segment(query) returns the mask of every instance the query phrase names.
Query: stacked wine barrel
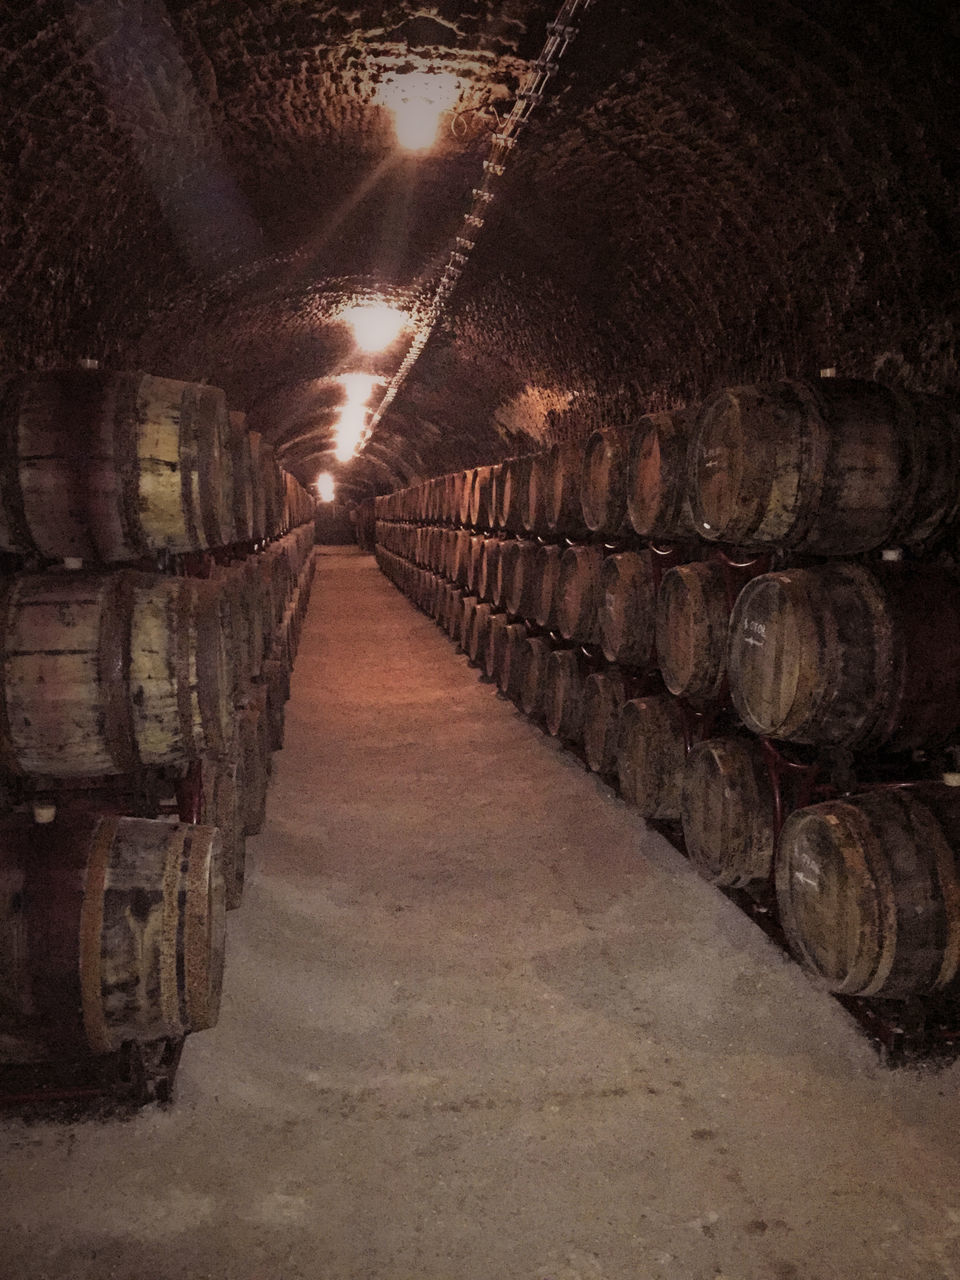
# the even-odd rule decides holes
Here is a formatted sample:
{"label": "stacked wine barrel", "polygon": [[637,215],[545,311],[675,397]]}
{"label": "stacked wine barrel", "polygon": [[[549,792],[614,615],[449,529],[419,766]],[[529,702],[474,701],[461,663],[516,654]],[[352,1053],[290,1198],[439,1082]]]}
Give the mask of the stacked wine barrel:
{"label": "stacked wine barrel", "polygon": [[8,572],[0,580],[0,781],[0,1095],[29,1067],[41,1083],[70,1063],[83,1075],[121,1057],[128,1067],[107,1077],[139,1085],[142,1098],[169,1088],[184,1035],[216,1022],[221,990],[226,909],[240,905],[244,879],[245,840],[262,826],[272,753],[282,745],[284,705],[313,573],[313,500],[216,388],[138,374],[72,370],[23,375],[5,383],[0,400],[0,546]]}
{"label": "stacked wine barrel", "polygon": [[960,583],[952,559],[960,495],[960,419],[949,403],[872,383],[830,379],[728,388],[697,409],[660,413],[596,432],[583,444],[558,444],[542,452],[434,479],[377,499],[377,556],[384,573],[432,617],[523,711],[584,756],[646,819],[666,823],[702,874],[729,892],[743,892],[775,912],[791,950],[823,986],[840,995],[919,1001],[956,990],[960,963],[960,791],[953,753],[960,740]]}

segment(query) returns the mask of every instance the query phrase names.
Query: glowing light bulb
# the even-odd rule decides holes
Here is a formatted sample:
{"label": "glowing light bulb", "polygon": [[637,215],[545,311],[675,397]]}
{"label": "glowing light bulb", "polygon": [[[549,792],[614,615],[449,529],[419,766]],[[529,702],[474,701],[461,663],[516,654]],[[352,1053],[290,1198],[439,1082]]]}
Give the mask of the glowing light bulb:
{"label": "glowing light bulb", "polygon": [[319,474],[316,481],[316,487],[318,492],[319,500],[323,502],[332,502],[335,498],[335,484],[333,475],[328,472]]}
{"label": "glowing light bulb", "polygon": [[441,115],[453,106],[459,94],[459,80],[452,73],[412,73],[398,77],[380,86],[378,99],[393,112],[398,144],[409,150],[419,151],[429,148],[435,141]]}
{"label": "glowing light bulb", "polygon": [[375,376],[362,373],[342,374],[339,379],[345,390],[347,404],[356,404],[363,405],[368,401],[378,380]]}
{"label": "glowing light bulb", "polygon": [[384,305],[372,305],[350,308],[341,313],[341,318],[351,325],[357,346],[365,352],[377,352],[389,347],[399,336],[407,322],[407,317],[401,310]]}
{"label": "glowing light bulb", "polygon": [[353,373],[342,375],[340,379],[346,394],[336,426],[335,456],[342,463],[352,458],[365,437],[368,413],[366,405],[378,380],[369,374]]}

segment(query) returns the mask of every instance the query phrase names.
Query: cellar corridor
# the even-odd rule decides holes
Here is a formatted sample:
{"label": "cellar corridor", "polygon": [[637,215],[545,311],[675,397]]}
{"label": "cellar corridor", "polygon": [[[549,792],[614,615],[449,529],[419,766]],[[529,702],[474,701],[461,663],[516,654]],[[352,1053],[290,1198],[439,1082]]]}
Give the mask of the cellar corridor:
{"label": "cellar corridor", "polygon": [[955,1137],[960,1119],[960,1071],[885,1073],[846,1016],[603,785],[517,713],[355,548],[323,548],[294,676],[283,751],[276,756],[266,828],[248,847],[252,865],[242,908],[231,915],[224,1000],[218,1027],[188,1040],[173,1109],[148,1108],[125,1123],[0,1124],[0,1277],[180,1280],[710,1280],[929,1280],[960,1276],[960,1180]]}

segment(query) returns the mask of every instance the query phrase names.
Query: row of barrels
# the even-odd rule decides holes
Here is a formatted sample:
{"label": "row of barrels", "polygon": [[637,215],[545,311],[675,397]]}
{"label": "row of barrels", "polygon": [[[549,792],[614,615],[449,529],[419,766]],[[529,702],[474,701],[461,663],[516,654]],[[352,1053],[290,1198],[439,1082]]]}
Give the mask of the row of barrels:
{"label": "row of barrels", "polygon": [[225,394],[218,388],[138,373],[77,369],[21,374],[0,387],[0,550],[45,561],[78,561],[86,565],[121,563],[239,545],[260,544],[312,520],[315,502],[295,478],[279,466],[273,448],[260,433],[248,431],[244,414],[229,411]]}
{"label": "row of barrels", "polygon": [[381,547],[376,555],[384,573],[455,640],[463,651],[529,716],[583,755],[589,767],[616,784],[623,798],[647,819],[681,824],[687,853],[702,875],[720,886],[743,887],[774,883],[779,917],[792,951],[823,986],[840,994],[907,1000],[954,986],[960,965],[960,790],[935,781],[818,799],[814,770],[784,759],[778,744],[748,733],[730,713],[703,714],[669,692],[658,678],[605,661],[600,653],[537,627],[458,585]]}
{"label": "row of barrels", "polygon": [[951,405],[932,396],[907,393],[868,381],[823,379],[817,383],[794,381],[726,388],[695,409],[650,414],[633,423],[612,425],[593,433],[584,444],[563,442],[537,453],[439,477],[377,498],[377,518],[383,521],[430,524],[551,537],[681,541],[693,538],[748,549],[783,547],[818,556],[854,556],[891,545],[921,545],[954,524],[960,503],[960,416]]}
{"label": "row of barrels", "polygon": [[119,570],[99,573],[55,570],[13,576],[0,583],[0,667],[3,714],[0,724],[0,758],[8,771],[40,778],[96,777],[130,773],[138,768],[179,764],[232,747],[236,729],[232,704],[238,691],[260,676],[308,554],[312,529],[308,525],[269,545],[264,552],[215,569],[208,579]]}
{"label": "row of barrels", "polygon": [[185,1036],[217,1022],[224,965],[225,911],[241,904],[247,838],[262,828],[273,751],[283,746],[284,705],[315,570],[310,523],[266,547],[262,554],[215,567],[207,579],[142,574],[129,570],[18,575],[5,582],[2,606],[4,691],[3,760],[9,784],[31,803],[12,804],[0,818],[0,1062],[4,1070],[47,1069],[69,1060],[93,1064],[134,1046],[160,1063]]}
{"label": "row of barrels", "polygon": [[378,522],[378,542],[386,551],[432,572],[495,608],[585,646],[596,646],[608,661],[643,670],[658,667],[667,689],[699,708],[731,703],[743,724],[758,734],[785,741],[821,746],[905,750],[943,745],[960,734],[960,583],[954,570],[935,564],[879,561],[873,564],[839,561],[769,573],[765,558],[734,562],[725,554],[682,562],[684,548],[613,551],[601,544],[559,545],[448,529]]}

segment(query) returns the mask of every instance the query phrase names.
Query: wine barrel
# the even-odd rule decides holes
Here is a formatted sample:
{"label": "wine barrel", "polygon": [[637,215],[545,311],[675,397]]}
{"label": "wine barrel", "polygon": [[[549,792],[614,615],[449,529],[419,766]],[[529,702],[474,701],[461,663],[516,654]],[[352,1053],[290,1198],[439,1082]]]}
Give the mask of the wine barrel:
{"label": "wine barrel", "polygon": [[470,662],[481,667],[485,665],[487,645],[490,633],[492,606],[488,603],[479,603],[473,613],[467,647],[467,651]]}
{"label": "wine barrel", "polygon": [[428,517],[433,523],[441,525],[444,523],[443,516],[443,509],[446,484],[445,476],[439,476],[431,479],[428,483],[429,498]]}
{"label": "wine barrel", "polygon": [[469,653],[469,645],[475,612],[479,602],[476,596],[465,595],[462,601],[462,610],[459,635],[458,648],[461,652]]}
{"label": "wine barrel", "polygon": [[224,393],[215,388],[142,374],[84,370],[68,370],[25,374],[7,381],[0,396],[0,428],[5,444],[0,453],[0,549],[54,559],[73,558],[111,563],[133,560],[161,551],[182,553],[233,542],[232,494],[229,483],[229,419]]}
{"label": "wine barrel", "polygon": [[546,494],[551,473],[551,458],[549,450],[544,450],[530,456],[526,485],[520,496],[522,526],[525,531],[532,534],[542,534],[547,532],[546,517]]}
{"label": "wine barrel", "polygon": [[690,859],[705,878],[721,886],[738,887],[770,878],[775,844],[773,788],[761,744],[753,738],[739,737],[709,739],[693,746],[686,760],[682,783],[681,811],[685,843]]}
{"label": "wine barrel", "polygon": [[217,583],[183,579],[173,581],[136,578],[134,582],[131,634],[130,695],[134,710],[134,731],[141,764],[161,764],[194,757],[199,750],[222,753],[230,751],[236,739],[230,693],[235,684],[233,659],[226,650]]}
{"label": "wine barrel", "polygon": [[674,567],[663,576],[656,604],[656,650],[658,662],[666,687],[673,693],[700,705],[717,699],[725,687],[727,639],[730,605],[723,566],[704,561]]}
{"label": "wine barrel", "polygon": [[234,700],[241,696],[258,669],[257,664],[262,655],[256,652],[257,643],[262,644],[262,619],[256,618],[261,606],[259,593],[255,593],[243,562],[236,562],[227,566],[215,565],[208,580],[211,588],[216,592],[220,611],[220,623],[227,660],[227,674],[232,680],[231,693]]}
{"label": "wine barrel", "polygon": [[605,557],[600,572],[598,621],[599,641],[605,655],[609,661],[631,666],[648,667],[654,660],[655,614],[656,600],[654,571],[648,553],[624,552]]}
{"label": "wine barrel", "polygon": [[475,469],[469,514],[471,526],[479,530],[493,530],[493,469],[490,465]]}
{"label": "wine barrel", "polygon": [[[256,724],[260,742],[260,754],[267,779],[272,774],[273,765],[268,716],[268,691],[264,682],[258,678],[252,682],[241,703],[242,708],[255,708],[258,713]],[[259,799],[248,817],[259,812]],[[252,831],[246,834],[258,834],[258,832]]]}
{"label": "wine barrel", "polygon": [[479,590],[480,574],[486,541],[485,537],[479,533],[471,536],[467,568],[466,585],[468,591],[472,593]]}
{"label": "wine barrel", "polygon": [[445,629],[451,640],[458,645],[460,638],[463,613],[463,606],[464,592],[459,588],[452,588],[450,595],[445,622]]}
{"label": "wine barrel", "polygon": [[265,659],[262,665],[261,680],[267,690],[267,717],[271,751],[277,751],[283,749],[284,735],[285,704],[290,694],[290,670],[288,662],[280,656],[274,656],[275,651],[271,649],[271,656]]}
{"label": "wine barrel", "polygon": [[583,707],[583,745],[588,768],[604,776],[616,769],[621,709],[626,699],[624,679],[618,671],[610,671],[590,673],[584,684]]}
{"label": "wine barrel", "polygon": [[534,719],[542,718],[544,711],[544,695],[547,661],[552,650],[548,641],[538,636],[529,636],[523,647],[523,674],[520,695],[520,704],[524,714]]}
{"label": "wine barrel", "polygon": [[273,446],[261,439],[259,449],[259,463],[263,485],[266,532],[267,537],[275,537],[282,532],[282,486],[280,469]]}
{"label": "wine barrel", "polygon": [[674,699],[667,694],[628,700],[621,709],[617,762],[620,790],[623,798],[646,818],[663,821],[677,821],[680,817],[681,780],[686,753],[686,741],[682,711]]}
{"label": "wine barrel", "polygon": [[250,431],[248,435],[251,457],[251,474],[253,505],[253,539],[255,543],[260,543],[270,536],[267,516],[268,504],[264,475],[264,464],[261,458],[261,449],[265,444],[261,433]]}
{"label": "wine barrel", "polygon": [[457,586],[463,587],[467,585],[471,538],[468,530],[455,530],[454,543],[451,559],[451,578]]}
{"label": "wine barrel", "polygon": [[811,568],[762,575],[749,582],[740,593],[730,619],[728,670],[732,699],[744,724],[756,733],[789,741],[849,746],[884,746],[904,750],[942,742],[960,728],[960,582],[952,572],[935,566],[886,563],[869,566],[836,562]]}
{"label": "wine barrel", "polygon": [[498,491],[497,527],[509,533],[520,533],[524,530],[523,513],[523,501],[528,492],[531,466],[531,455],[523,455],[506,460],[503,465]]}
{"label": "wine barrel", "polygon": [[438,626],[445,627],[445,622],[449,605],[449,599],[451,587],[448,582],[441,580],[438,585],[436,604],[434,619]]}
{"label": "wine barrel", "polygon": [[558,608],[559,604],[558,589],[562,552],[561,548],[552,544],[544,544],[538,549],[536,574],[539,585],[536,603],[535,620],[538,624],[548,630],[555,631],[559,628]]}
{"label": "wine barrel", "polygon": [[821,555],[854,555],[891,543],[923,541],[955,516],[960,495],[954,479],[960,466],[960,418],[930,398],[907,395],[876,383],[831,378],[816,384],[789,382],[730,388],[720,393],[704,406],[690,444],[690,496],[696,530],[705,538],[753,546],[784,545]]}
{"label": "wine barrel", "polygon": [[[237,783],[239,795],[239,836],[257,836],[261,830],[266,816],[266,795],[270,780],[270,751],[269,740],[263,741],[266,715],[266,702],[262,707],[253,700],[245,706],[237,709]],[[225,870],[228,886],[228,907],[239,903],[239,894],[229,892],[230,874]],[[239,888],[243,888],[243,877],[234,875],[234,883],[239,879]],[[216,828],[222,825],[213,818],[209,818]]]}
{"label": "wine barrel", "polygon": [[238,412],[229,412],[229,454],[231,461],[232,484],[233,540],[242,543],[250,542],[254,535],[254,489],[252,456],[249,435],[246,423],[246,415]]}
{"label": "wine barrel", "polygon": [[452,561],[455,544],[455,538],[454,531],[445,527],[440,527],[439,532],[440,547],[439,552],[437,570],[444,579],[450,579],[452,575]]}
{"label": "wine barrel", "polygon": [[255,789],[262,785],[265,797],[267,778],[261,766],[259,779],[252,754],[248,751],[246,711],[237,711],[239,753],[234,756],[207,756],[201,760],[201,797],[199,821],[218,830],[221,838],[221,859],[227,910],[237,909],[241,903],[245,878],[246,846],[245,820],[248,804]]}
{"label": "wine barrel", "polygon": [[497,581],[497,570],[501,551],[503,544],[499,538],[490,537],[485,539],[481,556],[479,577],[477,586],[478,594],[482,599],[496,604],[495,596]]}
{"label": "wine barrel", "polygon": [[455,524],[459,513],[459,497],[460,473],[448,473],[442,477],[442,493],[440,507],[440,522],[445,525]]}
{"label": "wine barrel", "polygon": [[583,670],[581,656],[575,649],[554,649],[545,663],[543,701],[544,716],[548,733],[576,746],[581,740],[583,731],[583,702],[585,674]]}
{"label": "wine barrel", "polygon": [[537,570],[539,546],[534,540],[522,539],[515,544],[516,548],[512,575],[504,602],[507,611],[516,616],[531,620],[535,620],[539,603],[540,585]]}
{"label": "wine barrel", "polygon": [[558,602],[557,613],[560,630],[565,639],[574,640],[582,644],[593,644],[600,640],[599,612],[601,603],[601,573],[604,556],[603,548],[586,545],[576,545],[568,548],[562,556],[556,592]]}
{"label": "wine barrel", "polygon": [[955,986],[960,962],[960,790],[935,783],[912,788],[888,789],[818,804],[795,812],[785,822],[778,846],[775,876],[780,918],[791,951],[825,988],[838,993],[900,1000]]}
{"label": "wine barrel", "polygon": [[430,572],[427,576],[427,587],[424,610],[430,618],[435,620],[439,614],[439,610],[444,583],[437,574]]}
{"label": "wine barrel", "polygon": [[472,524],[471,513],[476,474],[475,469],[467,469],[462,474],[458,516],[460,525],[466,527]]}
{"label": "wine barrel", "polygon": [[447,572],[448,552],[450,541],[450,531],[439,525],[432,530],[432,552],[433,560],[431,566],[434,572],[444,578],[448,576]]}
{"label": "wine barrel", "polygon": [[4,1060],[17,1061],[113,1052],[126,1043],[175,1038],[216,1024],[219,1010],[224,955],[225,905],[219,834],[213,827],[71,812],[44,826],[16,816],[4,820],[0,833],[0,1040]]}
{"label": "wine barrel", "polygon": [[504,609],[508,608],[508,602],[513,594],[514,578],[519,552],[519,543],[513,539],[508,539],[502,542],[499,556],[497,562],[494,595],[494,602]]}
{"label": "wine barrel", "polygon": [[441,586],[436,622],[438,627],[445,632],[448,632],[448,628],[454,589],[451,583],[443,582]]}
{"label": "wine barrel", "polygon": [[596,431],[589,437],[584,451],[580,492],[583,521],[589,530],[609,538],[616,538],[633,531],[627,519],[627,466],[630,448],[635,432],[633,426],[618,426]]}
{"label": "wine barrel", "polygon": [[194,579],[164,578],[127,572],[103,576],[56,573],[16,577],[0,593],[0,649],[4,677],[0,749],[7,766],[23,774],[56,777],[91,777],[130,772],[143,765],[171,764],[195,758],[205,750],[224,751],[232,740],[231,687],[216,590]]}
{"label": "wine barrel", "polygon": [[508,624],[507,614],[500,612],[491,615],[488,635],[484,656],[484,670],[487,677],[492,680],[497,679],[506,646],[506,631]]}
{"label": "wine barrel", "polygon": [[628,516],[633,529],[644,538],[673,541],[690,539],[695,531],[688,493],[688,446],[695,415],[687,411],[651,413],[640,420],[630,442],[626,483]]}
{"label": "wine barrel", "polygon": [[425,531],[425,566],[430,572],[435,572],[439,569],[441,562],[442,540],[443,530],[437,526],[429,526]]}
{"label": "wine barrel", "polygon": [[584,455],[582,446],[571,442],[553,444],[550,450],[544,489],[546,530],[574,540],[590,533],[583,519],[580,497],[580,489]]}
{"label": "wine barrel", "polygon": [[451,606],[451,596],[453,588],[450,583],[445,581],[440,584],[436,616],[437,625],[446,631],[448,614]]}
{"label": "wine barrel", "polygon": [[514,701],[518,700],[521,692],[524,669],[523,664],[527,634],[526,626],[522,623],[515,622],[506,625],[504,642],[496,675],[497,683],[500,690],[506,696]]}

